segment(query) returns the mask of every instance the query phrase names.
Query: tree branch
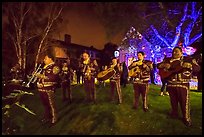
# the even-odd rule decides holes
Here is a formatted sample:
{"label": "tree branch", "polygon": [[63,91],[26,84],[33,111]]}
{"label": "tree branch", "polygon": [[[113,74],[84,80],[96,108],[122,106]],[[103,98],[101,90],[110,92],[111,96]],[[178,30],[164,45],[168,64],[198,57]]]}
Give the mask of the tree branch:
{"label": "tree branch", "polygon": [[7,33],[11,38],[15,47],[17,57],[19,58],[18,47],[17,43],[16,45],[17,42],[16,42],[14,37],[8,32]]}
{"label": "tree branch", "polygon": [[176,32],[173,42],[172,41],[171,47],[175,47],[177,44],[179,40],[181,32],[181,28],[183,24],[186,19],[188,6],[188,4],[187,2],[184,8],[184,13],[183,17],[182,17],[180,22],[178,26],[176,28]]}
{"label": "tree branch", "polygon": [[191,45],[193,43],[197,40],[202,37],[202,32],[198,34],[193,37],[190,41],[187,46]]}
{"label": "tree branch", "polygon": [[151,26],[150,26],[153,31],[158,38],[162,41],[169,47],[170,46],[168,42],[164,37],[160,36],[160,35],[156,29],[152,24]]}
{"label": "tree branch", "polygon": [[31,7],[33,6],[29,5],[28,9],[24,12],[22,16],[22,19],[23,21],[26,15],[27,13],[28,15],[28,13],[31,9]]}
{"label": "tree branch", "polygon": [[163,15],[165,18],[165,19],[169,25],[173,28],[174,28],[173,23],[171,22],[166,14],[166,10],[163,4],[161,3],[163,2],[159,2],[159,6],[162,10]]}
{"label": "tree branch", "polygon": [[142,17],[144,18],[142,19],[146,19],[147,17],[154,16],[159,14],[163,14],[162,13],[161,11],[157,12],[151,13]]}
{"label": "tree branch", "polygon": [[61,13],[63,9],[64,8],[60,8],[60,9],[57,15],[56,16],[53,20],[56,20],[59,16]]}
{"label": "tree branch", "polygon": [[31,36],[23,41],[22,43],[26,43],[27,42],[33,38],[39,36],[39,34],[35,34],[37,35]]}
{"label": "tree branch", "polygon": [[198,11],[198,15],[201,15],[202,11],[202,5]]}
{"label": "tree branch", "polygon": [[14,24],[15,28],[17,28],[18,24],[17,19],[14,14],[13,11],[13,10],[10,11],[12,18],[12,20]]}
{"label": "tree branch", "polygon": [[191,17],[193,18],[195,16],[196,12],[195,11],[195,7],[196,3],[194,2],[192,2],[191,7],[192,8],[191,11]]}
{"label": "tree branch", "polygon": [[63,8],[61,7],[57,15],[55,16],[51,16],[55,13],[51,12],[53,11],[53,3],[51,6],[51,10],[49,16],[47,25],[44,30],[45,33],[43,34],[42,39],[40,42],[39,47],[38,49],[36,58],[35,63],[35,70],[37,67],[37,63],[39,56],[40,53],[42,49],[43,44],[46,38],[50,31],[52,26],[53,26],[54,21],[58,18],[61,13]]}
{"label": "tree branch", "polygon": [[191,22],[190,21],[186,28],[184,32],[184,45],[185,47],[189,45],[190,37],[190,35],[192,31],[196,21],[198,19],[199,15],[199,10],[197,13],[195,10],[196,3],[193,2],[192,4],[192,8],[191,17],[190,18],[192,19]]}

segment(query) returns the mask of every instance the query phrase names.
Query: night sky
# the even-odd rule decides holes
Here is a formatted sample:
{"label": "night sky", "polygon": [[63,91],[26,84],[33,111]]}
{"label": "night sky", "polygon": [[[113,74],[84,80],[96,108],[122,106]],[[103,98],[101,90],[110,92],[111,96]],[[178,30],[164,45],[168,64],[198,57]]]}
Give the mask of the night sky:
{"label": "night sky", "polygon": [[[141,20],[144,15],[151,15],[161,10],[158,6],[158,2],[154,2],[144,3],[143,2],[137,3],[120,3],[116,7],[116,3],[112,4],[110,8],[115,10],[106,11],[110,17],[104,15],[100,18],[97,16],[96,9],[94,11],[94,2],[65,2],[64,5],[66,5],[63,10],[61,14],[62,22],[58,24],[57,30],[52,34],[54,39],[64,40],[64,35],[67,34],[71,35],[71,42],[77,44],[83,45],[88,47],[92,46],[98,49],[103,49],[105,44],[109,42],[119,45],[124,37],[126,33],[132,26],[138,29],[144,28],[148,28],[148,26],[152,24],[157,24],[153,22],[158,20],[156,19],[150,20]],[[2,13],[2,28],[5,22],[8,22],[7,18]],[[116,31],[108,38],[107,30],[112,31]],[[48,13],[43,11],[39,13],[47,17]],[[166,3],[165,6],[168,7],[174,6],[176,5]],[[180,3],[175,6],[179,6],[183,7],[183,3]],[[107,21],[105,25],[100,19]],[[116,14],[118,16],[114,19],[110,19],[111,17],[115,17]],[[146,6],[151,7],[150,9],[146,8]],[[46,2],[45,5],[50,6]],[[144,32],[139,30],[141,34]],[[107,8],[109,5],[105,7]],[[120,18],[120,20],[116,19]],[[177,22],[171,21],[177,23]]]}
{"label": "night sky", "polygon": [[106,39],[106,33],[104,27],[100,21],[99,21],[94,12],[90,7],[89,3],[85,2],[83,3],[77,2],[75,3],[68,3],[68,5],[64,9],[62,14],[63,16],[63,22],[61,27],[60,28],[59,33],[56,33],[55,38],[57,39],[64,40],[64,34],[67,34],[71,35],[71,39],[72,43],[80,44],[86,46],[93,46],[98,49],[103,49],[104,46],[107,42],[112,42],[119,45],[125,33],[125,31],[124,30],[119,33],[113,37],[110,41]]}

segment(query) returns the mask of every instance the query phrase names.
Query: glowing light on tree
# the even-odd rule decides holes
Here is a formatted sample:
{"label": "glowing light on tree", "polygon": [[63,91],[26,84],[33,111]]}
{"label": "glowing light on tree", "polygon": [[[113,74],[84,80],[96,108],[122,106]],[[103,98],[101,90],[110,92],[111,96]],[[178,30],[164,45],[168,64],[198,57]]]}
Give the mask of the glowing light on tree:
{"label": "glowing light on tree", "polygon": [[[126,34],[121,43],[120,48],[123,49],[128,49],[128,51],[130,55],[134,55],[135,58],[138,51],[143,51],[146,55],[145,59],[151,60],[152,61],[156,64],[162,61],[165,56],[170,57],[172,53],[173,48],[180,45],[183,50],[184,56],[194,54],[196,50],[195,48],[190,47],[193,43],[201,39],[202,37],[202,32],[200,28],[202,28],[202,14],[201,10],[202,8],[202,4],[195,2],[190,2],[188,3],[184,3],[184,5],[179,5],[178,7],[180,8],[172,7],[176,9],[166,9],[167,15],[168,16],[172,16],[170,17],[172,20],[176,17],[174,25],[167,19],[164,19],[158,20],[158,24],[149,24],[149,28],[145,29],[142,34],[139,32],[133,27],[131,27],[129,31]],[[156,71],[156,81],[161,81],[158,79],[160,79]],[[176,15],[179,14],[180,16]]]}

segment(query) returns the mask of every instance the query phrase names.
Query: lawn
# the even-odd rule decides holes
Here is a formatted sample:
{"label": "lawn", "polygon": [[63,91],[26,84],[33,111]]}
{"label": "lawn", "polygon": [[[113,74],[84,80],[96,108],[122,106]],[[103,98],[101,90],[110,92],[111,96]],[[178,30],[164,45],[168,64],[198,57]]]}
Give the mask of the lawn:
{"label": "lawn", "polygon": [[[160,86],[154,85],[150,85],[150,89],[148,95],[149,112],[143,112],[141,98],[140,99],[140,106],[138,110],[132,109],[133,101],[133,89],[130,83],[126,88],[122,88],[123,98],[123,103],[119,105],[116,102],[114,103],[109,102],[109,84],[105,87],[97,85],[96,87],[97,91],[97,104],[87,104],[83,103],[85,95],[82,85],[78,85],[72,86],[73,96],[73,103],[69,104],[62,101],[62,93],[60,87],[56,92],[56,101],[58,113],[59,120],[54,126],[50,128],[46,125],[41,124],[40,119],[43,113],[43,108],[37,91],[33,89],[34,96],[25,95],[23,98],[23,103],[31,110],[36,113],[36,115],[32,115],[21,108],[14,106],[10,109],[10,117],[9,119],[13,127],[17,129],[11,134],[22,135],[72,135],[117,135],[179,135],[183,134],[188,135],[202,135],[202,92],[191,91],[190,94],[191,109],[192,127],[187,127],[183,124],[181,120],[177,119],[171,119],[167,118],[167,114],[170,109],[170,104],[168,96],[159,96]],[[3,124],[2,122],[2,129],[5,128]],[[180,114],[181,117],[181,111]]]}

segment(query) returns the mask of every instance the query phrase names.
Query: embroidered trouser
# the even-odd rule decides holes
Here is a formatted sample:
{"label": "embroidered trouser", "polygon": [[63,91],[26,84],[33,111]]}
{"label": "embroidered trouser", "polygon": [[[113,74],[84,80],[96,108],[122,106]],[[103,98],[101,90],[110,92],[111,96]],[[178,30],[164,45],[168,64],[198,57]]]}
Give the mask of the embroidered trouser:
{"label": "embroidered trouser", "polygon": [[140,94],[142,95],[143,107],[143,109],[148,109],[147,102],[147,93],[149,89],[149,85],[146,81],[146,83],[141,83],[135,82],[133,83],[134,93],[134,107],[137,108],[138,108],[139,104],[139,100]]}
{"label": "embroidered trouser", "polygon": [[84,88],[86,93],[87,99],[87,100],[92,101],[96,101],[96,92],[94,80],[95,81],[94,77],[93,76],[90,80],[86,78],[84,80]]}
{"label": "embroidered trouser", "polygon": [[167,85],[167,89],[169,92],[171,107],[172,108],[171,115],[177,117],[178,115],[178,102],[180,105],[183,117],[183,120],[191,122],[189,121],[191,121],[190,116],[190,107],[189,90],[189,83],[184,83],[186,84],[169,84]]}
{"label": "embroidered trouser", "polygon": [[57,120],[56,109],[54,97],[54,91],[52,90],[49,90],[45,91],[39,91],[39,93],[42,103],[44,107],[44,118],[51,120],[52,123],[55,123]]}
{"label": "embroidered trouser", "polygon": [[116,91],[118,96],[118,102],[121,103],[122,103],[122,94],[120,84],[120,79],[115,79],[117,80],[112,80],[110,81],[111,91],[111,100],[114,100],[114,95],[115,91],[114,91],[116,87]]}

